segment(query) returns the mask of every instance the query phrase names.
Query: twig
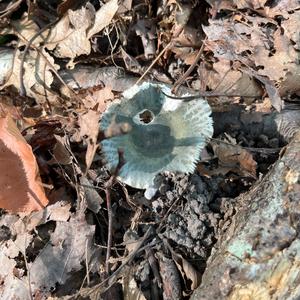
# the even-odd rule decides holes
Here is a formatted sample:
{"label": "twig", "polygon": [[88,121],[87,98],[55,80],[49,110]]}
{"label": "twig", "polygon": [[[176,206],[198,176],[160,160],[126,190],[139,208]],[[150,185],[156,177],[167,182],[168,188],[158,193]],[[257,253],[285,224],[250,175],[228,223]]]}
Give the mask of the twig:
{"label": "twig", "polygon": [[105,267],[105,268],[107,276],[109,276],[110,272],[110,263],[109,261],[111,252],[112,240],[112,226],[113,216],[111,206],[111,193],[110,195],[111,188],[115,182],[116,178],[125,162],[124,161],[124,156],[123,150],[119,149],[118,148],[118,153],[119,157],[117,166],[116,167],[106,185],[105,190],[107,204],[108,218],[108,228],[107,247]]}
{"label": "twig", "polygon": [[206,42],[207,36],[202,42],[202,44],[193,63],[183,75],[180,79],[176,81],[172,89],[172,93],[176,93],[181,84],[184,82],[194,69],[200,59],[203,52],[204,46],[205,40]]}
{"label": "twig", "polygon": [[9,7],[10,3],[8,5],[5,9],[6,10],[4,10],[0,12],[1,16],[0,14],[0,19],[7,16],[16,10],[17,10],[23,0],[19,0],[17,1],[10,6]]}
{"label": "twig", "polygon": [[136,84],[139,84],[143,79],[146,75],[152,68],[155,64],[166,51],[167,50],[168,50],[173,43],[172,41],[170,42],[166,45],[166,46],[153,61],[150,65],[145,71],[142,75],[137,81]]}
{"label": "twig", "polygon": [[184,102],[188,102],[196,99],[200,97],[218,97],[222,96],[229,97],[245,97],[254,98],[258,98],[261,96],[255,95],[249,95],[233,94],[227,95],[229,94],[225,94],[213,92],[201,92],[191,96],[187,96],[179,97],[171,95],[169,95],[163,92],[163,90],[161,90],[161,94],[162,93],[166,96],[171,99],[177,100],[181,100]]}
{"label": "twig", "polygon": [[87,284],[89,287],[90,283],[89,269],[88,258],[88,239],[86,240],[85,251],[85,258],[86,272],[86,276]]}
{"label": "twig", "polygon": [[25,236],[25,243],[24,252],[22,251],[23,256],[24,258],[25,266],[27,270],[28,285],[28,289],[30,300],[34,300],[32,292],[31,283],[31,279],[30,270],[26,255],[27,236]]}
{"label": "twig", "polygon": [[[46,56],[37,46],[33,45],[30,45],[45,59],[47,66],[48,64],[51,70],[56,76],[61,83],[73,94],[76,96],[77,96],[76,92],[70,87],[68,86],[57,71],[54,66],[49,60]],[[24,42],[28,43],[28,40],[19,32],[18,31],[16,27],[12,25],[12,26],[17,33],[19,37],[19,38],[23,39]]]}
{"label": "twig", "polygon": [[51,22],[39,30],[27,43],[22,56],[20,66],[20,95],[22,96],[26,96],[26,89],[25,87],[23,78],[24,74],[24,63],[29,49],[34,40],[46,30],[48,29],[56,23],[57,23],[59,19],[55,19],[55,20]]}
{"label": "twig", "polygon": [[[151,231],[151,227],[149,227],[147,231],[143,237],[138,241],[136,242],[136,246],[132,251],[123,261],[121,265],[115,272],[100,283],[94,286],[90,289],[86,289],[85,291],[79,292],[77,295],[77,299],[80,295],[86,297],[91,295],[98,292],[96,291],[102,288],[107,284],[105,283],[110,283],[111,279],[116,277],[127,264],[135,257],[137,253],[144,250],[145,249],[141,248],[144,243],[148,238],[150,235]],[[108,286],[105,290],[109,289],[109,287]]]}

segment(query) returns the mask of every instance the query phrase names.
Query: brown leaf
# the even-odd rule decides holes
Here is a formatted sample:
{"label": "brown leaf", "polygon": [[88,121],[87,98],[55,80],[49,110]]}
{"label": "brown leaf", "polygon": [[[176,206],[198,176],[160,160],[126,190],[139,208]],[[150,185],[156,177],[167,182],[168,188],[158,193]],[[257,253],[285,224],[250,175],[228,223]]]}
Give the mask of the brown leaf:
{"label": "brown leaf", "polygon": [[0,207],[13,212],[30,212],[36,210],[40,210],[48,204],[48,200],[44,192],[38,170],[38,167],[34,156],[30,147],[22,136],[14,122],[10,116],[0,118],[0,145],[1,159],[0,170]]}
{"label": "brown leaf", "polygon": [[123,284],[122,284],[124,296],[124,300],[146,300],[146,299],[141,290],[140,290],[134,277],[132,274],[125,274],[128,276],[124,276],[123,279]]}
{"label": "brown leaf", "polygon": [[99,131],[99,127],[100,113],[96,111],[92,110],[89,110],[88,112],[80,115],[78,120],[78,124],[80,128],[79,131],[79,140],[85,140],[87,145],[86,160],[86,171],[88,170],[93,160],[96,151],[98,147],[97,140],[98,135]]}
{"label": "brown leaf", "polygon": [[[50,91],[50,87],[53,81],[53,75],[51,71],[52,67],[57,70],[59,69],[59,66],[54,63],[54,59],[44,50],[40,52],[33,50],[29,50],[27,54],[26,59],[23,66],[24,68],[23,82],[26,90],[27,95],[35,99],[38,103],[42,103],[48,100],[56,100],[56,95]],[[10,77],[6,81],[0,88],[1,89],[11,85],[20,90],[20,73],[21,63],[23,52],[19,50],[17,50],[14,57],[13,63],[11,67],[11,72]]]}
{"label": "brown leaf", "polygon": [[[85,94],[82,99],[83,105],[84,103],[85,108],[89,108],[101,113],[105,111],[108,103],[109,101],[114,99],[114,95],[112,91],[111,87],[107,86],[103,87],[97,88],[99,87],[90,88],[84,91],[86,93]],[[80,95],[82,92],[81,90]]]}
{"label": "brown leaf", "polygon": [[34,212],[29,215],[25,217],[26,227],[26,229],[28,232],[32,230],[37,226],[43,224],[44,224],[50,221],[56,221],[67,222],[70,217],[71,213],[70,211],[71,207],[71,204],[61,199],[55,203],[55,204],[47,206],[46,208],[38,212]]}
{"label": "brown leaf", "polygon": [[273,18],[276,16],[284,16],[284,18],[289,18],[290,12],[294,11],[300,8],[300,5],[299,0],[281,0],[279,1],[275,1],[274,4],[276,4],[271,6],[273,7],[265,7],[265,12],[267,16]]}
{"label": "brown leaf", "polygon": [[186,278],[191,281],[190,290],[194,290],[200,285],[201,281],[201,274],[185,259],[179,254],[178,254],[173,251],[172,252],[172,257],[175,262],[177,267],[181,273],[182,277],[182,278]]}
{"label": "brown leaf", "polygon": [[182,297],[182,293],[179,273],[175,263],[173,259],[170,259],[166,257],[162,253],[158,252],[156,255],[158,259],[160,271],[161,279],[162,277],[164,299],[181,299]]}
{"label": "brown leaf", "polygon": [[237,145],[232,145],[228,143],[218,143],[213,142],[212,145],[215,154],[218,158],[219,162],[219,167],[223,168],[228,168],[228,172],[230,171],[238,173],[244,176],[250,176],[256,179],[256,168],[257,164],[253,157],[251,153],[241,147]]}
{"label": "brown leaf", "polygon": [[240,95],[245,97],[250,96],[255,96],[257,97],[262,96],[262,90],[258,83],[250,76],[247,74],[238,70],[233,69],[229,60],[221,59],[219,61],[213,64],[213,70],[205,70],[205,75],[204,79],[207,86],[216,93],[232,95]]}
{"label": "brown leaf", "polygon": [[69,9],[67,14],[52,28],[50,34],[47,38],[46,48],[50,50],[55,50],[56,56],[61,57],[74,59],[77,56],[90,53],[91,49],[91,45],[89,39],[95,34],[99,32],[109,25],[119,7],[117,0],[111,0],[105,4],[97,11],[95,11],[93,6],[89,5],[73,11]]}
{"label": "brown leaf", "polygon": [[69,151],[66,149],[68,149],[67,144],[68,142],[66,136],[62,137],[58,135],[54,135],[56,142],[52,152],[53,152],[53,157],[49,162],[48,160],[48,164],[56,164],[67,165],[71,163],[72,159],[72,158]]}

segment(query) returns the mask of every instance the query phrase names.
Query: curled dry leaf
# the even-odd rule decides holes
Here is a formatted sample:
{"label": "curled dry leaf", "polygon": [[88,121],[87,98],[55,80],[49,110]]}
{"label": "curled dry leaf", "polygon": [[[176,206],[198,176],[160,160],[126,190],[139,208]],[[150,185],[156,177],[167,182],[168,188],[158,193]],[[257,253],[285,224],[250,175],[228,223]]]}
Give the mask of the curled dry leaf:
{"label": "curled dry leaf", "polygon": [[86,159],[86,165],[87,169],[85,170],[88,170],[93,160],[96,151],[98,147],[97,140],[99,129],[100,112],[94,111],[95,110],[90,110],[88,111],[83,113],[79,115],[78,123],[79,129],[79,131],[74,134],[72,138],[72,140],[76,141],[80,141],[84,140],[87,146]]}
{"label": "curled dry leaf", "polygon": [[250,176],[256,179],[256,169],[257,163],[253,158],[252,154],[238,145],[234,145],[222,143],[212,143],[213,150],[219,161],[219,165],[221,173],[227,173],[231,171],[241,174],[243,176]]}
{"label": "curled dry leaf", "polygon": [[55,50],[55,55],[59,57],[73,59],[80,55],[89,54],[91,50],[91,45],[89,39],[95,34],[99,32],[109,25],[118,9],[119,5],[117,0],[112,0],[105,4],[96,12],[91,4],[76,10],[68,10],[68,13],[57,23],[55,27],[51,29],[50,35],[47,39],[46,48],[50,50]]}
{"label": "curled dry leaf", "polygon": [[[58,57],[75,59],[77,56],[90,53],[91,49],[91,45],[89,39],[95,34],[102,30],[111,23],[112,20],[119,7],[118,0],[110,0],[97,11],[95,11],[94,7],[89,3],[76,10],[69,9],[63,18],[61,18],[57,24],[50,29],[43,32],[32,42],[37,47],[42,45],[49,50],[54,50],[55,55]],[[21,39],[20,45],[27,43],[40,29],[35,22],[28,18],[28,15],[25,13],[20,20],[12,22],[12,26],[8,27],[1,31],[1,34],[13,34],[18,35]]]}
{"label": "curled dry leaf", "polygon": [[14,122],[10,116],[0,118],[0,153],[1,151],[0,164],[0,207],[13,212],[30,212],[36,210],[40,210],[48,204],[48,200],[44,192],[38,170],[37,164],[31,148],[22,136]]}
{"label": "curled dry leaf", "polygon": [[[195,269],[191,263],[190,263],[179,254],[178,254],[173,251],[172,252],[172,257],[176,264],[176,265],[182,276],[182,278],[186,279],[192,283],[187,287],[191,290],[195,290],[200,284],[201,280],[201,274]],[[187,285],[187,281],[185,280],[186,281],[186,285]]]}

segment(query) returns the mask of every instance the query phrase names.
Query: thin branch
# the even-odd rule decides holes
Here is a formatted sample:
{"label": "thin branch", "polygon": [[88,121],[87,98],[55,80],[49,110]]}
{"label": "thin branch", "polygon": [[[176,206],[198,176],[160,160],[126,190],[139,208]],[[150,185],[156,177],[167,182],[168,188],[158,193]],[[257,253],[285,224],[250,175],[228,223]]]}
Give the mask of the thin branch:
{"label": "thin branch", "polygon": [[172,89],[172,92],[175,93],[176,93],[181,84],[184,82],[194,69],[197,64],[199,61],[202,55],[204,48],[204,44],[207,38],[207,36],[202,42],[202,44],[193,63],[178,81],[176,81]]}
{"label": "thin branch", "polygon": [[136,84],[139,84],[152,68],[160,58],[166,51],[167,50],[170,48],[173,43],[172,41],[170,42],[166,45],[166,46],[153,61],[150,65],[145,71],[139,79],[137,80]]}
{"label": "thin branch", "polygon": [[44,31],[48,29],[52,26],[57,23],[59,19],[55,19],[55,20],[51,22],[39,30],[27,43],[22,56],[20,66],[20,95],[22,96],[26,96],[26,89],[24,83],[23,76],[24,78],[24,63],[29,49],[31,45],[37,37],[41,35]]}
{"label": "thin branch", "polygon": [[9,3],[7,7],[6,6],[5,10],[4,10],[0,12],[1,16],[0,14],[0,19],[7,16],[12,13],[19,8],[20,5],[23,0],[19,0],[14,3],[12,4]]}
{"label": "thin branch", "polygon": [[[89,289],[86,288],[86,289],[82,291],[77,294],[77,300],[79,296],[83,296],[85,297],[89,296],[93,294],[97,294],[98,291],[102,292],[106,292],[101,290],[107,283],[110,284],[112,279],[117,277],[125,266],[136,256],[139,252],[144,250],[144,246],[143,248],[142,246],[146,240],[147,240],[150,235],[151,231],[151,227],[150,226],[142,238],[135,243],[136,245],[134,249],[132,251],[123,261],[121,265],[115,272],[100,283],[96,285]],[[106,290],[110,287],[108,287],[104,290]]]}
{"label": "thin branch", "polygon": [[112,227],[113,217],[111,205],[111,188],[113,185],[122,167],[125,163],[123,150],[119,149],[118,148],[118,153],[119,157],[117,166],[113,172],[110,178],[106,184],[105,191],[107,204],[108,218],[108,228],[107,247],[105,267],[105,268],[107,276],[111,275],[110,274],[110,263],[109,261],[111,252],[112,240]]}
{"label": "thin branch", "polygon": [[187,96],[179,97],[171,95],[169,95],[165,93],[161,90],[161,94],[162,93],[166,96],[171,99],[177,100],[181,100],[184,102],[188,102],[196,99],[202,97],[218,97],[222,96],[227,97],[241,97],[258,98],[262,96],[254,95],[250,95],[232,94],[225,94],[213,92],[201,92],[191,96]]}

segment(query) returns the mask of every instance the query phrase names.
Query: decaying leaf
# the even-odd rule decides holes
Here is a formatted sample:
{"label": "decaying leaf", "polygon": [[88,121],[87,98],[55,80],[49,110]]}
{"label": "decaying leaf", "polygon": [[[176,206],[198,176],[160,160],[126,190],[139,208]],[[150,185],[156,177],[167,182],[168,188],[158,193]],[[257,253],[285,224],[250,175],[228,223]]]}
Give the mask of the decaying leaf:
{"label": "decaying leaf", "polygon": [[87,169],[85,170],[88,170],[93,160],[96,151],[98,147],[97,140],[99,129],[100,112],[92,110],[88,110],[88,111],[83,113],[79,115],[78,121],[79,131],[74,134],[73,136],[73,140],[78,141],[85,141],[86,145],[87,145],[86,160],[86,165]]}
{"label": "decaying leaf", "polygon": [[92,25],[93,20],[95,12],[90,6],[86,6],[74,11],[72,10],[68,10],[68,13],[58,22],[54,28],[52,28],[46,44],[46,48],[50,50],[55,50],[55,55],[59,57],[65,57],[73,59],[77,56],[85,54],[89,54],[91,50],[91,46],[89,41],[86,35],[86,32]]}
{"label": "decaying leaf", "polygon": [[[269,18],[247,16],[237,14],[231,18],[225,19],[210,20],[209,26],[204,26],[203,29],[207,35],[208,40],[206,46],[213,51],[215,57],[241,63],[251,69],[252,75],[264,84],[267,92],[275,108],[280,111],[282,105],[280,96],[299,92],[300,68],[298,61],[297,43],[300,41],[297,35],[297,29],[299,26],[299,12],[292,12],[286,19],[282,21],[280,25]],[[244,5],[239,2],[242,6],[254,5],[253,1],[243,1]],[[279,1],[279,5],[286,6],[285,1]],[[257,7],[261,7],[261,3],[257,2]],[[250,68],[253,64],[257,68]]]}
{"label": "decaying leaf", "polygon": [[0,207],[13,212],[30,212],[36,210],[40,210],[48,204],[48,201],[43,189],[41,180],[39,175],[37,163],[30,147],[22,136],[14,122],[9,115],[8,116],[0,118],[0,145],[1,159],[0,168]]}
{"label": "decaying leaf", "polygon": [[[42,288],[49,291],[54,288],[57,283],[62,284],[69,278],[71,271],[76,271],[82,268],[81,262],[85,261],[85,253],[89,261],[92,254],[90,249],[93,249],[93,238],[95,226],[87,224],[84,216],[73,217],[67,222],[56,222],[56,226],[55,230],[51,236],[51,242],[46,245],[43,250],[30,266],[31,282],[33,291],[35,291]],[[86,249],[89,249],[89,253],[86,253]]]}
{"label": "decaying leaf", "polygon": [[[194,290],[200,285],[201,281],[201,275],[187,260],[182,257],[182,255],[175,253],[177,252],[172,251],[172,257],[174,260],[178,269],[181,273],[182,278],[185,280],[186,284],[190,289],[190,290]],[[188,281],[192,282],[189,285]]]}
{"label": "decaying leaf", "polygon": [[[23,66],[24,70],[23,82],[26,90],[27,95],[34,98],[38,102],[42,103],[46,101],[46,97],[49,100],[53,99],[53,92],[49,89],[53,81],[53,75],[50,70],[54,69],[58,71],[59,66],[54,63],[54,59],[44,50],[40,52],[33,50],[29,50],[26,56],[26,59]],[[1,89],[7,86],[13,85],[15,87],[20,91],[20,74],[21,62],[23,51],[17,50],[14,56],[14,58],[10,77],[8,79],[5,84],[0,87]]]}
{"label": "decaying leaf", "polygon": [[[61,18],[57,24],[49,29],[42,32],[32,43],[36,46],[40,46],[43,42],[43,46],[49,50],[54,50],[55,55],[58,57],[74,59],[77,56],[90,53],[91,49],[91,45],[89,39],[95,34],[102,30],[111,23],[112,20],[119,7],[117,0],[111,0],[100,7],[99,11],[95,11],[94,7],[89,2],[85,5],[76,10],[69,9],[65,15]],[[8,27],[1,31],[1,34],[15,34],[21,37],[22,44],[26,44],[40,29],[36,23],[31,19],[29,19],[27,14],[25,13],[20,20],[12,22],[12,26]]]}
{"label": "decaying leaf", "polygon": [[144,54],[146,59],[153,58],[155,54],[156,50],[156,46],[154,42],[155,38],[156,38],[155,33],[155,27],[154,20],[146,19],[142,20],[138,20],[138,21],[134,27],[137,35],[141,37],[142,42],[144,49]]}
{"label": "decaying leaf", "polygon": [[101,207],[101,205],[104,201],[102,197],[100,196],[98,192],[92,184],[87,178],[86,176],[82,175],[80,178],[80,183],[82,186],[84,190],[85,198],[87,205],[88,208],[95,213],[98,213]]}
{"label": "decaying leaf", "polygon": [[175,263],[173,259],[170,259],[166,257],[161,253],[157,253],[160,271],[160,275],[162,279],[163,285],[163,291],[164,299],[181,299],[182,297],[182,292],[179,273]]}
{"label": "decaying leaf", "polygon": [[91,50],[91,45],[89,39],[95,34],[99,32],[109,25],[119,7],[117,0],[111,0],[105,4],[96,12],[92,5],[87,5],[76,10],[68,10],[67,14],[61,19],[51,31],[46,43],[46,48],[50,50],[55,50],[55,55],[59,57],[74,59],[76,57],[80,55],[89,54]]}
{"label": "decaying leaf", "polygon": [[[253,157],[251,153],[241,147],[237,145],[232,145],[229,143],[223,143],[213,142],[212,145],[215,154],[218,158],[219,162],[220,171],[225,174],[231,171],[242,175],[243,176],[250,176],[256,179],[256,168],[257,164]],[[216,172],[219,170],[215,170]]]}
{"label": "decaying leaf", "polygon": [[123,276],[123,282],[122,287],[123,285],[124,300],[146,300],[146,299],[142,292],[138,287],[137,283],[133,275],[131,274],[127,274],[127,276]]}
{"label": "decaying leaf", "polygon": [[221,59],[213,64],[213,69],[209,70],[205,69],[201,70],[201,74],[206,85],[212,90],[216,93],[224,94],[229,95],[240,95],[245,97],[249,96],[254,97],[258,97],[262,95],[262,90],[258,83],[250,76],[244,72],[237,70],[233,69],[231,65],[229,60]]}
{"label": "decaying leaf", "polygon": [[[81,100],[85,108],[92,109],[102,113],[106,110],[108,103],[114,99],[114,95],[111,88],[108,86],[104,86],[106,87],[102,87],[98,88],[96,87],[84,90],[83,93],[82,98]],[[81,90],[80,94],[81,96],[82,92]]]}
{"label": "decaying leaf", "polygon": [[54,135],[56,142],[53,149],[53,157],[49,162],[48,160],[48,164],[56,164],[67,165],[71,163],[72,162],[72,158],[70,153],[68,150],[69,147],[66,145],[68,144],[67,137],[65,136],[62,137],[58,135]]}
{"label": "decaying leaf", "polygon": [[2,240],[0,244],[0,265],[1,263],[0,274],[1,279],[0,298],[3,299],[28,299],[28,287],[21,278],[24,274],[24,270],[17,264],[17,258],[20,254],[24,254],[26,248],[32,240],[32,236],[25,229],[24,224],[20,218],[7,214],[1,216],[0,223],[1,228],[8,228],[8,232],[11,236],[7,237],[5,241]]}
{"label": "decaying leaf", "polygon": [[111,21],[113,18],[118,9],[119,5],[118,4],[118,0],[110,0],[105,4],[96,12],[95,16],[95,20],[93,26],[88,30],[87,37],[90,38],[95,34],[101,31],[102,30],[111,23]]}
{"label": "decaying leaf", "polygon": [[42,224],[44,224],[50,221],[54,221],[67,222],[69,219],[71,215],[70,208],[71,210],[71,204],[66,201],[62,200],[64,199],[58,199],[60,200],[53,204],[48,206],[42,210],[38,211],[39,212],[34,212],[24,218],[24,223],[26,223],[26,227],[27,231],[30,231],[36,227]]}

